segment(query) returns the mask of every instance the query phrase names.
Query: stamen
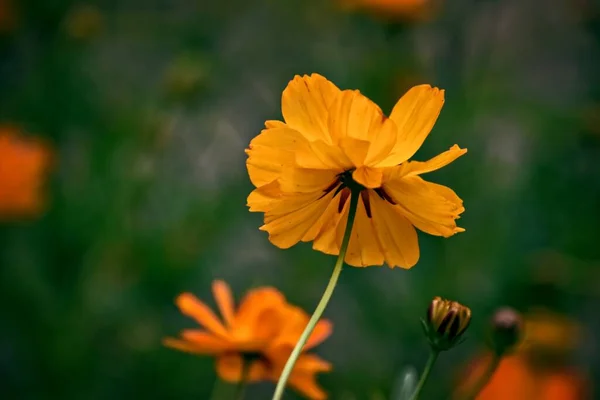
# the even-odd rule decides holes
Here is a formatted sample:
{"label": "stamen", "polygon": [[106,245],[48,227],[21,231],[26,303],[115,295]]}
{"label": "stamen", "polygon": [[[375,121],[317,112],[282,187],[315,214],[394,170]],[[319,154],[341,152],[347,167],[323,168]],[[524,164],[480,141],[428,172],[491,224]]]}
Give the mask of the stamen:
{"label": "stamen", "polygon": [[347,200],[350,196],[350,190],[346,188],[346,189],[341,191],[340,196],[340,201],[338,207],[338,213],[341,213]]}
{"label": "stamen", "polygon": [[331,183],[330,186],[329,186],[325,189],[324,190],[325,195],[332,191],[334,189],[340,184],[340,180],[338,179],[337,179]]}
{"label": "stamen", "polygon": [[397,204],[382,187],[380,188],[374,189],[374,190],[379,196],[381,198],[387,201],[393,205],[395,205]]}
{"label": "stamen", "polygon": [[372,214],[371,209],[369,195],[367,191],[366,190],[362,190],[360,194],[364,205],[365,206],[365,210],[368,218],[372,218]]}

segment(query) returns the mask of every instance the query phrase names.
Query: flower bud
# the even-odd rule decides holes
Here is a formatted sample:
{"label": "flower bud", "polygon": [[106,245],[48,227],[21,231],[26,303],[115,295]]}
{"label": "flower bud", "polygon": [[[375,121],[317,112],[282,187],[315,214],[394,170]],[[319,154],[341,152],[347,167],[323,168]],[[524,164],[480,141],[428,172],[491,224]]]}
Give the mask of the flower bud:
{"label": "flower bud", "polygon": [[426,334],[433,348],[438,351],[447,350],[459,343],[461,337],[468,327],[471,319],[471,310],[457,302],[435,297],[432,301],[427,312],[427,318],[423,322],[423,326]]}
{"label": "flower bud", "polygon": [[511,308],[505,307],[496,311],[491,321],[490,344],[494,352],[499,355],[509,352],[514,349],[521,339],[523,331],[523,322],[522,318],[518,312]]}

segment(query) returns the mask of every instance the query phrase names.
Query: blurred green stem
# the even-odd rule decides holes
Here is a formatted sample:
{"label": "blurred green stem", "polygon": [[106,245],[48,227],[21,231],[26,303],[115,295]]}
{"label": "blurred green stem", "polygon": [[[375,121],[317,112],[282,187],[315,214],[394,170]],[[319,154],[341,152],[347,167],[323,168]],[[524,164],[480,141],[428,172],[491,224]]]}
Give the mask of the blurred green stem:
{"label": "blurred green stem", "polygon": [[303,348],[323,313],[331,297],[343,267],[344,260],[350,239],[351,233],[360,194],[359,190],[353,190],[351,194],[349,211],[347,223],[338,258],[334,267],[331,277],[322,297],[286,363],[278,382],[274,393],[273,400],[281,400],[288,380],[295,364],[302,351]]}
{"label": "blurred green stem", "polygon": [[209,399],[212,400],[219,400],[225,398],[224,393],[226,394],[227,393],[226,386],[222,380],[218,378],[217,378],[213,386]]}
{"label": "blurred green stem", "polygon": [[483,390],[490,380],[497,368],[501,360],[503,355],[494,353],[493,357],[491,361],[488,365],[484,373],[475,384],[472,388],[469,393],[465,398],[465,400],[472,400],[476,399],[477,395]]}
{"label": "blurred green stem", "polygon": [[244,360],[242,366],[242,370],[240,380],[237,385],[235,391],[233,398],[235,400],[242,400],[244,397],[245,391],[247,384],[249,374],[250,366],[250,362]]}
{"label": "blurred green stem", "polygon": [[425,384],[432,369],[432,368],[436,361],[440,351],[431,348],[431,352],[428,360],[420,379],[414,392],[410,400],[417,400],[419,397],[421,391]]}

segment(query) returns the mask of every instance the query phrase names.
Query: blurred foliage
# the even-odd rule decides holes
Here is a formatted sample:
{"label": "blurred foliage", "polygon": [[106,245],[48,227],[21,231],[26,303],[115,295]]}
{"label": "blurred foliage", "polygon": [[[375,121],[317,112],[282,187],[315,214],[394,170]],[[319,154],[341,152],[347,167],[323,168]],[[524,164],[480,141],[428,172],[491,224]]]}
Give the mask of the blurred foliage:
{"label": "blurred foliage", "polygon": [[[436,127],[415,158],[423,161],[456,143],[469,149],[467,157],[436,173],[435,182],[451,185],[464,200],[466,211],[460,223],[468,232],[447,240],[421,235],[421,262],[411,271],[383,268],[345,269],[326,316],[334,322],[334,334],[318,351],[335,366],[321,381],[333,399],[387,399],[408,365],[422,368],[428,350],[418,322],[435,294],[459,301],[474,310],[467,342],[439,358],[424,398],[446,398],[466,361],[481,350],[487,321],[497,306],[509,305],[523,311],[542,306],[578,321],[585,333],[564,361],[600,382],[598,308],[600,304],[598,226],[600,219],[600,132],[598,117],[600,102],[600,4],[593,0],[562,0],[542,5],[536,0],[463,0],[443,2],[429,19],[382,18],[380,13],[350,11],[328,1],[142,1],[0,0],[0,122],[41,137],[55,148],[56,162],[48,186],[47,212],[34,221],[0,221],[0,379],[5,399],[208,398],[215,376],[212,360],[178,353],[161,346],[161,339],[187,325],[172,302],[179,292],[190,291],[207,301],[212,278],[227,279],[238,296],[254,285],[274,285],[292,302],[313,310],[330,274],[333,258],[313,251],[306,244],[284,251],[274,248],[259,229],[261,216],[248,213],[244,203],[251,187],[246,174],[244,149],[266,120],[280,117],[280,93],[294,74],[320,72],[343,88],[358,88],[388,111],[410,85],[428,82],[446,89],[446,104]],[[248,398],[268,397],[272,384],[250,388]]]}

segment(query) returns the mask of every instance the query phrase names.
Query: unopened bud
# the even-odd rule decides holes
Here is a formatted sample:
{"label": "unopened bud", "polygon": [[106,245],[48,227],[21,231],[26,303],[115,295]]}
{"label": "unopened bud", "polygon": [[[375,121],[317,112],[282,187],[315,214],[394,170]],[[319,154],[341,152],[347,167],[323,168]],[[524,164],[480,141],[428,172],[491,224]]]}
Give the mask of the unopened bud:
{"label": "unopened bud", "polygon": [[498,310],[492,318],[491,322],[490,343],[493,350],[496,354],[501,355],[513,350],[520,340],[523,332],[523,322],[522,318],[518,312],[511,308],[506,307]]}
{"label": "unopened bud", "polygon": [[455,301],[450,301],[436,296],[432,301],[427,312],[427,318],[423,322],[423,327],[432,347],[438,351],[447,350],[459,343],[461,337],[469,326],[471,318],[471,310],[467,307]]}

